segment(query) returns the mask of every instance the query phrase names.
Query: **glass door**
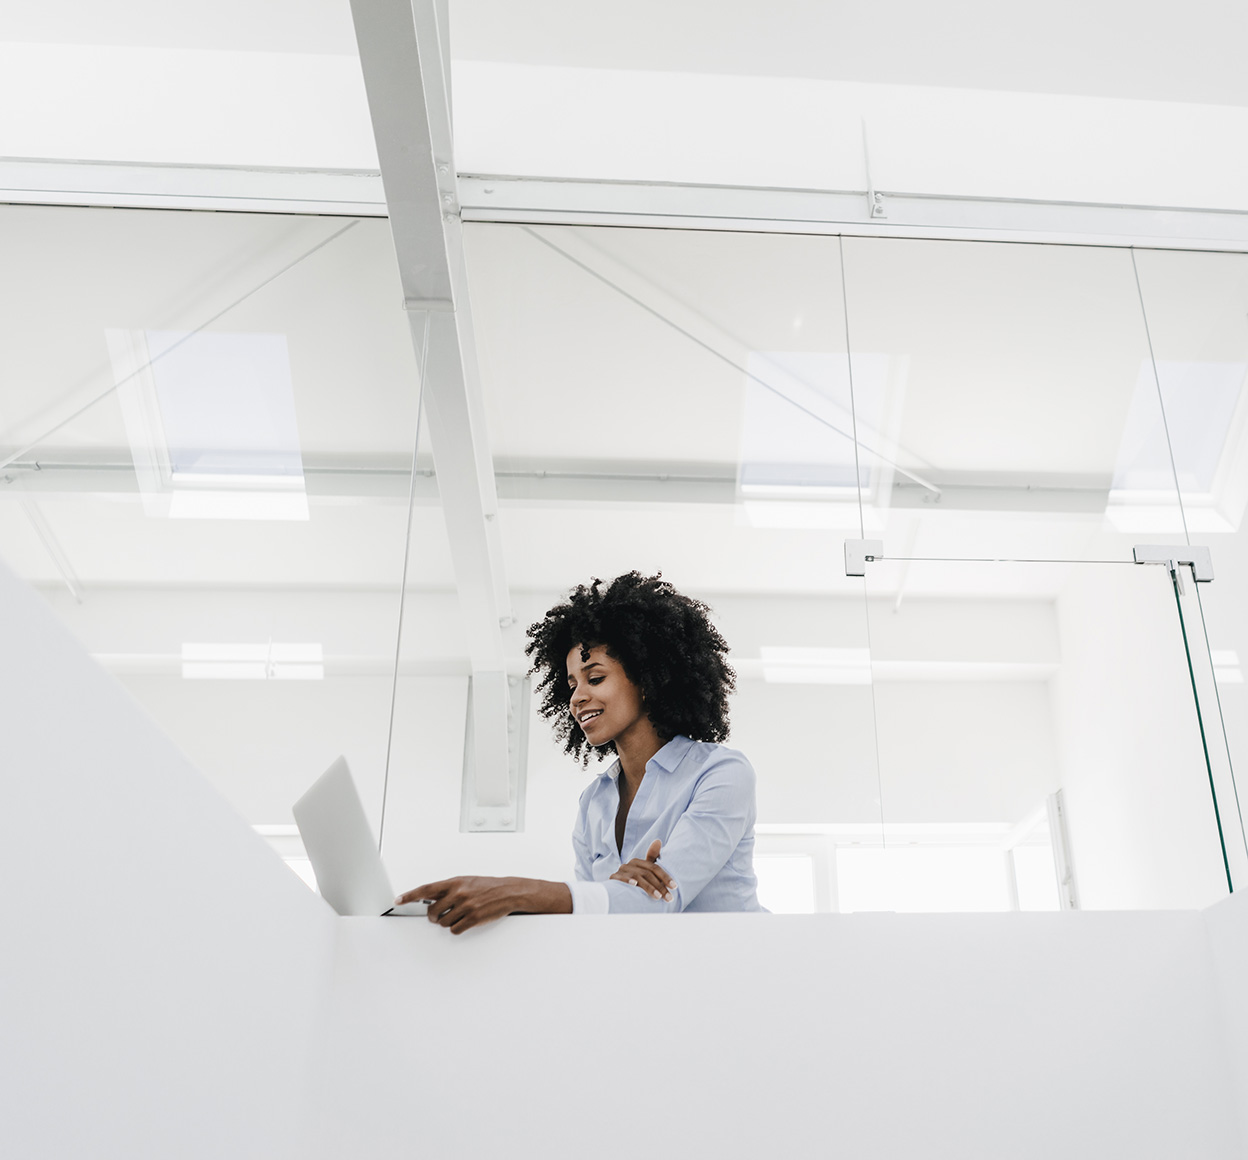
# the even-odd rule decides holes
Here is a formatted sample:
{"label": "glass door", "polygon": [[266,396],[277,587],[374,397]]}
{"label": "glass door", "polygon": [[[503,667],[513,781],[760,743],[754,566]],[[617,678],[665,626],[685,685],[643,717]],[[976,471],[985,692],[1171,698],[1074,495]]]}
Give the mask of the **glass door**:
{"label": "glass door", "polygon": [[879,850],[841,855],[842,909],[858,909],[850,879],[862,879],[861,909],[984,909],[1190,907],[1216,902],[1248,864],[1225,748],[1215,700],[1199,695],[1210,668],[1190,565],[1175,566],[1185,588],[1177,596],[1169,561],[1190,555],[1161,398],[1130,250],[1102,248],[845,238],[843,246],[851,366],[855,371],[854,404],[860,458],[861,542],[851,549],[863,562],[881,792]]}

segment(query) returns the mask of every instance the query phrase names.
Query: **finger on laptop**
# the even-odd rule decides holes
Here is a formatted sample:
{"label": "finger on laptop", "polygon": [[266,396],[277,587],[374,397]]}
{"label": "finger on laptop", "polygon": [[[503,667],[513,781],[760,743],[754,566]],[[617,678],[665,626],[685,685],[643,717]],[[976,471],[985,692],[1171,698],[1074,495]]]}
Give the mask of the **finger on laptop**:
{"label": "finger on laptop", "polygon": [[422,885],[402,893],[395,898],[394,905],[397,906],[420,901],[434,901],[447,892],[451,885],[450,880]]}

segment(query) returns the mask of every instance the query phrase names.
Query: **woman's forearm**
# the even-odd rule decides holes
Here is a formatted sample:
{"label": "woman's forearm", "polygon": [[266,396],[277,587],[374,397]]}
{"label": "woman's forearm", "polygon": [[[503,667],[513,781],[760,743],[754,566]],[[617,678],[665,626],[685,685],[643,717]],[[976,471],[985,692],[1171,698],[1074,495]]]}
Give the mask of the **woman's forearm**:
{"label": "woman's forearm", "polygon": [[539,914],[572,913],[572,893],[565,883],[514,877],[457,877],[417,887],[402,894],[395,900],[397,905],[415,901],[428,901],[428,919],[458,933],[480,924],[496,920],[508,914]]}
{"label": "woman's forearm", "polygon": [[569,888],[564,882],[518,878],[509,879],[513,886],[517,903],[511,912],[515,914],[555,914],[572,912],[572,896]]}

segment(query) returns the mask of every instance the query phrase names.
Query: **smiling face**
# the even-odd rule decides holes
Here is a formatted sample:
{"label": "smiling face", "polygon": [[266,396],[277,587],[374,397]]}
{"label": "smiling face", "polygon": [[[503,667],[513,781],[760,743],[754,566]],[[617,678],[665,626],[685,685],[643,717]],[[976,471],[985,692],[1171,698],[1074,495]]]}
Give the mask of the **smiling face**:
{"label": "smiling face", "polygon": [[621,663],[609,654],[605,646],[599,645],[590,647],[587,661],[581,659],[582,645],[576,645],[568,653],[566,663],[569,691],[569,711],[580,726],[590,744],[598,747],[613,741],[618,742],[632,731],[647,731],[653,729],[644,710],[641,691],[628,677]]}

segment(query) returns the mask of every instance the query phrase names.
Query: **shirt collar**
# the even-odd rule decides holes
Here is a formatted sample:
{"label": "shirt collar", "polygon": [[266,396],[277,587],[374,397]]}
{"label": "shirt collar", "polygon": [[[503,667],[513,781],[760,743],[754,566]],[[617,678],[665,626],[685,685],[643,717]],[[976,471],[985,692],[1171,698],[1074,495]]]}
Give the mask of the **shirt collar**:
{"label": "shirt collar", "polygon": [[[650,760],[648,764],[653,764],[668,773],[673,772],[681,762],[693,743],[687,736],[677,735],[664,745],[660,749]],[[617,757],[609,766],[599,772],[598,777],[617,780],[620,770],[620,763]]]}
{"label": "shirt collar", "polygon": [[600,778],[605,778],[613,781],[617,779],[620,771],[620,763],[618,757],[605,768],[600,770],[597,776]]}
{"label": "shirt collar", "polygon": [[664,745],[651,759],[651,763],[669,773],[674,772],[693,743],[687,736],[677,735]]}

